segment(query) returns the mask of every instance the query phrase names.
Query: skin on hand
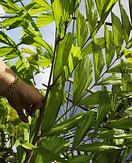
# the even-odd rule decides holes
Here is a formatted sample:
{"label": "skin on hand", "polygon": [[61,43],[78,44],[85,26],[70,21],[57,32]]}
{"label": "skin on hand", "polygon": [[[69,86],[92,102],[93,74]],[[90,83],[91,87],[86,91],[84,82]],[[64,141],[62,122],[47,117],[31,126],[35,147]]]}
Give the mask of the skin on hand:
{"label": "skin on hand", "polygon": [[[40,110],[43,106],[44,97],[43,97],[37,89],[27,84],[21,80],[20,81],[15,91],[15,94],[10,97],[7,97],[7,99],[9,103],[17,112],[22,121],[26,123],[28,122],[28,115],[32,116],[39,107]],[[24,109],[27,113],[27,116],[24,112]]]}
{"label": "skin on hand", "polygon": [[[16,87],[14,94],[9,97],[6,97],[9,103],[17,112],[22,121],[26,123],[28,122],[28,115],[33,115],[38,107],[40,110],[43,106],[44,97],[36,88],[25,83],[24,81],[20,80],[17,86]],[[15,78],[14,72],[10,69],[8,68],[4,62],[0,60],[0,91],[1,93],[4,89],[5,90],[14,82]],[[27,113],[27,114],[24,113],[24,109]]]}

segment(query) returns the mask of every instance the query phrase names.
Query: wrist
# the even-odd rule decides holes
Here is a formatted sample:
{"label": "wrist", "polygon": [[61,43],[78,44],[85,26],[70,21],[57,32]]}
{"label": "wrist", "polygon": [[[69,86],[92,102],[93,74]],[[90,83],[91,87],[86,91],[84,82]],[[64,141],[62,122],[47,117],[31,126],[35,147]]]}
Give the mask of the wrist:
{"label": "wrist", "polygon": [[10,69],[9,71],[5,71],[0,73],[0,93],[7,89],[9,88],[7,87],[11,87],[10,86],[15,80],[15,76],[11,71]]}

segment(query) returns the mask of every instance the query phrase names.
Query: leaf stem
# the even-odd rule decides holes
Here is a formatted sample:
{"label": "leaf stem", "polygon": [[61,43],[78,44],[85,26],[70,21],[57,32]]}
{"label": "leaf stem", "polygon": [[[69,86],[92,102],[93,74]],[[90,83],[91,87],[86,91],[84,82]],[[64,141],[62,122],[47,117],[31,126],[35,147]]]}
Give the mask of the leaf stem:
{"label": "leaf stem", "polygon": [[[56,52],[57,48],[59,42],[57,41],[55,41],[55,45],[53,57],[51,66],[50,75],[49,77],[47,89],[45,97],[43,104],[43,108],[40,109],[40,114],[37,121],[37,127],[35,129],[35,133],[32,143],[33,145],[37,145],[38,140],[39,141],[41,134],[41,129],[44,119],[44,113],[48,98],[50,90],[51,90],[51,83],[53,70],[55,59]],[[32,157],[33,153],[33,151],[29,150],[28,149],[24,163],[29,163]],[[57,39],[57,36],[56,37]]]}

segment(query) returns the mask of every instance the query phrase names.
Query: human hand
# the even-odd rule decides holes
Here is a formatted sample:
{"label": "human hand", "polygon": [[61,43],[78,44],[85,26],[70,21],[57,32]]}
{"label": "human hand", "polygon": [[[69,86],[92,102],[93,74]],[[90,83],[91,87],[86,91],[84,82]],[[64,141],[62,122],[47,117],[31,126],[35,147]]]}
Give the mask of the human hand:
{"label": "human hand", "polygon": [[[44,97],[43,97],[37,89],[32,86],[29,85],[24,82],[25,81],[20,80],[18,84],[14,94],[12,96],[8,97],[7,98],[7,99],[9,103],[17,112],[22,121],[26,123],[28,122],[28,115],[32,116],[39,107],[40,110],[43,106]],[[27,114],[25,114],[24,110],[25,110]]]}
{"label": "human hand", "polygon": [[[33,115],[31,114],[35,113],[36,109],[40,108],[40,110],[43,106],[44,97],[40,94],[38,90],[32,86],[29,85],[24,82],[25,81],[20,80],[19,81],[15,89],[11,95],[6,97],[6,94],[5,96],[7,99],[9,103],[17,112],[22,121],[26,123],[27,121],[28,123],[28,115]],[[2,95],[2,91],[3,92],[9,88],[12,83],[13,83],[15,79],[15,75],[13,71],[7,67],[5,63],[1,60],[0,61],[0,95]],[[24,108],[27,113],[27,116],[24,112]]]}

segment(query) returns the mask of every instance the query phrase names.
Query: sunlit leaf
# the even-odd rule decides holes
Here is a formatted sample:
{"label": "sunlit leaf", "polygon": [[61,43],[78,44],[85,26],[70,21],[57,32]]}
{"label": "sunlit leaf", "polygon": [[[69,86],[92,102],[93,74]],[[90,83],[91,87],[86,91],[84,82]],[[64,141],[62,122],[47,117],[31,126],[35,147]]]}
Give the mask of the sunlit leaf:
{"label": "sunlit leaf", "polygon": [[122,59],[121,62],[117,65],[116,65],[110,69],[109,69],[108,73],[127,73],[125,72],[131,73],[132,71],[132,64],[128,62],[124,62]]}
{"label": "sunlit leaf", "polygon": [[88,27],[85,17],[81,14],[79,10],[77,10],[76,13],[77,21],[76,26],[77,32],[78,46],[82,47],[83,46],[88,34]]}
{"label": "sunlit leaf", "polygon": [[53,52],[52,49],[48,44],[48,43],[43,40],[40,36],[28,35],[24,35],[21,39],[21,44],[32,45],[33,46],[44,47],[52,56]]}
{"label": "sunlit leaf", "polygon": [[107,67],[109,67],[111,63],[114,56],[115,50],[115,46],[113,42],[113,35],[111,31],[109,30],[108,29],[107,25],[103,26],[105,27],[105,41],[106,45],[105,49],[106,55],[106,59]]}
{"label": "sunlit leaf", "polygon": [[102,11],[103,9],[105,4],[108,0],[95,0],[99,14],[101,17]]}
{"label": "sunlit leaf", "polygon": [[2,31],[0,31],[0,42],[5,44],[10,45],[10,46],[15,44],[13,40],[7,35]]}
{"label": "sunlit leaf", "polygon": [[[58,113],[63,100],[63,89],[61,85],[60,83],[60,85],[58,84],[57,86],[52,88],[51,91],[50,96],[48,100],[48,101],[44,115],[44,120],[42,128],[42,132],[43,134],[49,130],[50,130],[50,129],[54,124]],[[49,120],[50,118],[50,122]]]}
{"label": "sunlit leaf", "polygon": [[93,51],[94,63],[95,78],[95,80],[96,82],[99,78],[105,65],[103,54],[102,50],[98,50],[99,48],[98,49],[98,44],[96,44],[96,39],[95,39],[92,46]]}
{"label": "sunlit leaf", "polygon": [[106,102],[105,100],[103,104],[103,102],[99,104],[101,105],[98,107],[97,113],[96,124],[97,122],[97,127],[101,124],[106,117],[106,116],[111,108],[109,95],[107,90],[106,87],[102,87],[102,91],[104,94],[103,98],[105,98]]}
{"label": "sunlit leaf", "polygon": [[30,143],[26,142],[22,142],[24,143],[20,143],[22,144],[20,145],[26,149],[34,150],[36,147]]}
{"label": "sunlit leaf", "polygon": [[123,115],[126,117],[132,117],[132,107],[129,107],[131,108],[127,108],[124,112]]}
{"label": "sunlit leaf", "polygon": [[123,42],[123,31],[121,22],[119,18],[113,13],[112,14],[112,26],[114,38],[114,44],[117,46],[121,46]]}
{"label": "sunlit leaf", "polygon": [[53,80],[56,81],[57,79],[61,74],[65,65],[67,65],[68,58],[71,50],[72,44],[74,43],[75,39],[76,38],[74,34],[68,33],[65,37],[59,44],[57,53],[56,58],[54,70]]}
{"label": "sunlit leaf", "polygon": [[53,0],[52,3],[53,11],[56,24],[56,26],[59,32],[59,37],[62,38],[64,37],[65,33],[65,29],[68,25],[68,22],[70,22],[72,17],[72,15],[75,9],[77,2],[76,4],[76,0],[66,0],[68,1],[62,0]]}
{"label": "sunlit leaf", "polygon": [[51,64],[51,60],[43,56],[39,56],[39,58],[37,62],[37,64],[43,68],[44,68],[50,65]]}
{"label": "sunlit leaf", "polygon": [[[96,27],[93,33],[92,34],[93,37],[98,31],[104,22],[107,17],[111,11],[113,7],[116,3],[117,2],[119,1],[117,0],[107,0],[104,4],[104,0],[103,1],[103,3],[99,3],[102,1],[99,0],[98,3],[99,1],[98,5],[100,6],[100,4],[102,4],[100,9],[98,10],[102,10],[101,14],[101,18],[99,23]],[[102,8],[103,6],[103,10]]]}
{"label": "sunlit leaf", "polygon": [[[29,9],[29,14],[32,16],[37,14],[40,13],[47,11],[50,11],[51,10],[51,6],[44,0],[32,0],[32,2],[27,5],[26,8],[28,11]],[[30,10],[29,8],[30,6]]]}
{"label": "sunlit leaf", "polygon": [[129,36],[131,29],[132,26],[129,20],[129,18],[125,10],[126,9],[124,9],[122,4],[120,4],[120,7],[122,19],[123,25],[124,35],[126,43],[128,43],[129,37]]}
{"label": "sunlit leaf", "polygon": [[110,76],[108,77],[104,79],[103,79],[96,84],[98,85],[107,85],[120,84],[122,83],[122,81],[119,77],[115,76]]}
{"label": "sunlit leaf", "polygon": [[107,143],[100,142],[97,142],[93,143],[85,145],[82,145],[77,149],[81,151],[94,152],[103,152],[115,150],[120,150],[121,148],[117,146],[107,144]]}
{"label": "sunlit leaf", "polygon": [[101,131],[98,135],[97,133],[97,137],[105,139],[111,139],[109,138],[114,139],[131,139],[132,138],[132,134],[130,133],[124,133],[124,131],[120,129],[114,129],[112,130],[105,130]]}
{"label": "sunlit leaf", "polygon": [[37,22],[36,23],[39,28],[43,27],[44,26],[49,24],[54,21],[54,18],[52,14],[42,14],[38,16],[36,20]]}
{"label": "sunlit leaf", "polygon": [[0,48],[0,57],[6,56],[7,54],[13,50],[11,47],[7,46],[4,47],[4,46]]}
{"label": "sunlit leaf", "polygon": [[9,29],[15,28],[21,25],[22,19],[23,21],[23,16],[17,16],[12,18],[6,19],[2,22],[3,27],[5,27],[9,26]]}
{"label": "sunlit leaf", "polygon": [[118,120],[114,120],[110,122],[109,122],[107,126],[110,127],[121,129],[127,129],[132,128],[132,123],[131,119],[127,118],[123,118]]}
{"label": "sunlit leaf", "polygon": [[73,144],[73,148],[76,148],[81,142],[86,135],[91,126],[93,122],[94,117],[94,113],[91,112],[91,113],[86,114],[83,116],[78,124],[76,132],[74,138]]}
{"label": "sunlit leaf", "polygon": [[87,19],[89,28],[90,30],[91,35],[94,30],[96,26],[98,18],[97,12],[94,5],[94,1],[92,0],[85,0],[86,12]]}
{"label": "sunlit leaf", "polygon": [[78,103],[84,95],[86,90],[89,86],[92,80],[92,66],[91,61],[88,56],[84,56],[80,62],[75,72],[74,78],[73,93],[73,97],[74,103]]}
{"label": "sunlit leaf", "polygon": [[64,133],[69,130],[75,127],[75,125],[76,127],[79,121],[80,121],[84,114],[85,113],[79,113],[81,114],[76,114],[78,115],[74,116],[73,117],[66,120],[65,121],[55,125],[49,132],[48,134],[51,135],[62,133]]}
{"label": "sunlit leaf", "polygon": [[16,14],[20,11],[20,9],[16,3],[15,3],[11,0],[6,0],[6,2],[2,0],[1,2],[0,0],[0,3],[3,7],[4,9],[7,13]]}
{"label": "sunlit leaf", "polygon": [[68,147],[69,143],[61,137],[54,136],[50,136],[47,138],[43,138],[41,141],[39,146],[36,150],[37,153],[36,154],[34,157],[35,160],[35,157],[39,157],[37,155],[39,154],[42,158],[40,159],[44,160],[46,159],[50,161],[51,160],[55,160],[53,159],[63,162],[64,162],[66,161],[62,159],[59,155],[64,152],[65,152],[65,151]]}
{"label": "sunlit leaf", "polygon": [[98,91],[94,93],[93,93],[90,95],[81,100],[79,103],[81,105],[89,106],[90,105],[105,104],[109,103],[109,99],[108,96],[107,91]]}
{"label": "sunlit leaf", "polygon": [[37,3],[44,7],[48,10],[49,9],[51,9],[51,7],[46,0],[32,0],[32,1]]}
{"label": "sunlit leaf", "polygon": [[129,1],[129,6],[130,12],[131,24],[132,22],[132,1],[130,0]]}
{"label": "sunlit leaf", "polygon": [[125,56],[129,63],[132,63],[132,50],[128,50],[125,48],[123,48],[123,55]]}
{"label": "sunlit leaf", "polygon": [[[93,53],[93,47],[92,49],[93,43],[94,42],[91,42],[85,46],[82,50],[82,55],[88,55],[92,53]],[[105,48],[105,42],[104,37],[100,37],[102,38],[97,38],[96,40],[96,44],[99,46],[95,48],[97,49],[94,49],[95,52],[104,48]]]}

